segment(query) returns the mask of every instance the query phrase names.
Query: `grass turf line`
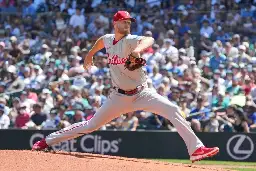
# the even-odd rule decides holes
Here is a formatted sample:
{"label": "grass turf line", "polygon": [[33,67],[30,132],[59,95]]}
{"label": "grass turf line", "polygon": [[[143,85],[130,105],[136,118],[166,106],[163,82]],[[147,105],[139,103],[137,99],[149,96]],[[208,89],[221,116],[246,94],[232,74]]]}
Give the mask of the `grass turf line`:
{"label": "grass turf line", "polygon": [[[219,161],[207,160],[203,160],[195,163],[194,165],[219,165],[224,167],[222,168],[229,169],[239,171],[256,171],[256,163],[254,162],[242,162],[224,161]],[[190,160],[172,159],[153,159],[151,160],[156,160],[160,161],[176,163],[191,164],[192,164]],[[240,168],[236,168],[236,166],[238,167]]]}

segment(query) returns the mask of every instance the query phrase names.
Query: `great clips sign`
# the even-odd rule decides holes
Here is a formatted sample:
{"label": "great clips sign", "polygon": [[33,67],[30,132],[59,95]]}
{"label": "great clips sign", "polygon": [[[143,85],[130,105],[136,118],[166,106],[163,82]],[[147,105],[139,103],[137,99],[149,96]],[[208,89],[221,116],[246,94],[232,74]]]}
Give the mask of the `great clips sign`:
{"label": "great clips sign", "polygon": [[[62,142],[51,147],[55,150],[60,150],[72,152],[94,153],[111,155],[129,157],[138,158],[185,159],[190,159],[184,142],[178,133],[166,131],[139,131],[135,132],[125,131],[97,131],[86,135],[83,135],[78,138],[71,140]],[[197,133],[198,136],[206,146],[212,147],[217,145],[220,149],[220,153],[211,159],[213,160],[234,161],[247,161],[256,162],[256,153],[255,149],[256,141],[256,134],[215,133]],[[55,130],[48,131],[28,130],[0,130],[0,135],[1,139],[0,144],[0,149],[11,149],[22,150],[26,149],[30,150],[33,144],[37,141],[43,138]]]}
{"label": "great clips sign", "polygon": [[[52,146],[53,150],[60,150],[72,152],[78,152],[76,151],[92,153],[107,154],[112,153],[110,154],[115,154],[119,152],[119,144],[120,144],[122,140],[120,138],[111,140],[108,138],[109,139],[104,138],[100,135],[95,135],[87,134],[89,135],[85,135],[80,138],[62,142]],[[31,148],[35,142],[45,137],[44,134],[40,133],[35,133],[30,137],[29,144]]]}

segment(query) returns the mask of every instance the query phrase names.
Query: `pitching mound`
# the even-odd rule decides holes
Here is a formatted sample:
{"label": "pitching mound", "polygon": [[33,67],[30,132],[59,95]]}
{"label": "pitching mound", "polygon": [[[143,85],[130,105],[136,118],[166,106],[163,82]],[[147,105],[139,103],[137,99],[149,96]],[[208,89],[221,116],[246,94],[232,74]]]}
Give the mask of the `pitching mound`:
{"label": "pitching mound", "polygon": [[1,161],[0,168],[1,171],[170,171],[168,170],[175,171],[224,171],[224,169],[209,167],[210,166],[205,167],[196,165],[189,165],[168,163],[148,160],[109,156],[105,155],[101,155],[82,153],[78,153],[58,152],[54,153],[50,152],[47,153],[45,152],[25,151],[9,150],[0,150],[0,157]]}

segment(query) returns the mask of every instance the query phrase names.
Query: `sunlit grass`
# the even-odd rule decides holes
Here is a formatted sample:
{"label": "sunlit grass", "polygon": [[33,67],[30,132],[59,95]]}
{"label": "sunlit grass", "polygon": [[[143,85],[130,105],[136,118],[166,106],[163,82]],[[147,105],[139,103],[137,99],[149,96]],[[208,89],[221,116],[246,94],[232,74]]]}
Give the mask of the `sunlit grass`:
{"label": "sunlit grass", "polygon": [[[227,169],[239,171],[256,171],[256,163],[254,162],[242,162],[224,161],[207,160],[203,160],[195,163],[195,165],[218,165],[223,166],[224,170],[225,168]],[[174,159],[153,159],[151,160],[156,160],[168,162],[175,163],[192,164],[190,160]],[[236,166],[238,167],[240,168],[236,168]]]}

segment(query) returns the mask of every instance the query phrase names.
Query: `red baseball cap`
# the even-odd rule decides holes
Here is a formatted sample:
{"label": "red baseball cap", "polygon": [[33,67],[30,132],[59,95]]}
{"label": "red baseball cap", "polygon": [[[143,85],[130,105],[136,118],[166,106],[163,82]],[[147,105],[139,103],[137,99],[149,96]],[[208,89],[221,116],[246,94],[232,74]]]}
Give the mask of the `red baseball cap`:
{"label": "red baseball cap", "polygon": [[113,20],[114,22],[124,20],[129,19],[133,22],[137,21],[136,20],[136,19],[131,17],[129,13],[130,12],[124,11],[119,11],[116,13],[115,14],[113,18]]}

